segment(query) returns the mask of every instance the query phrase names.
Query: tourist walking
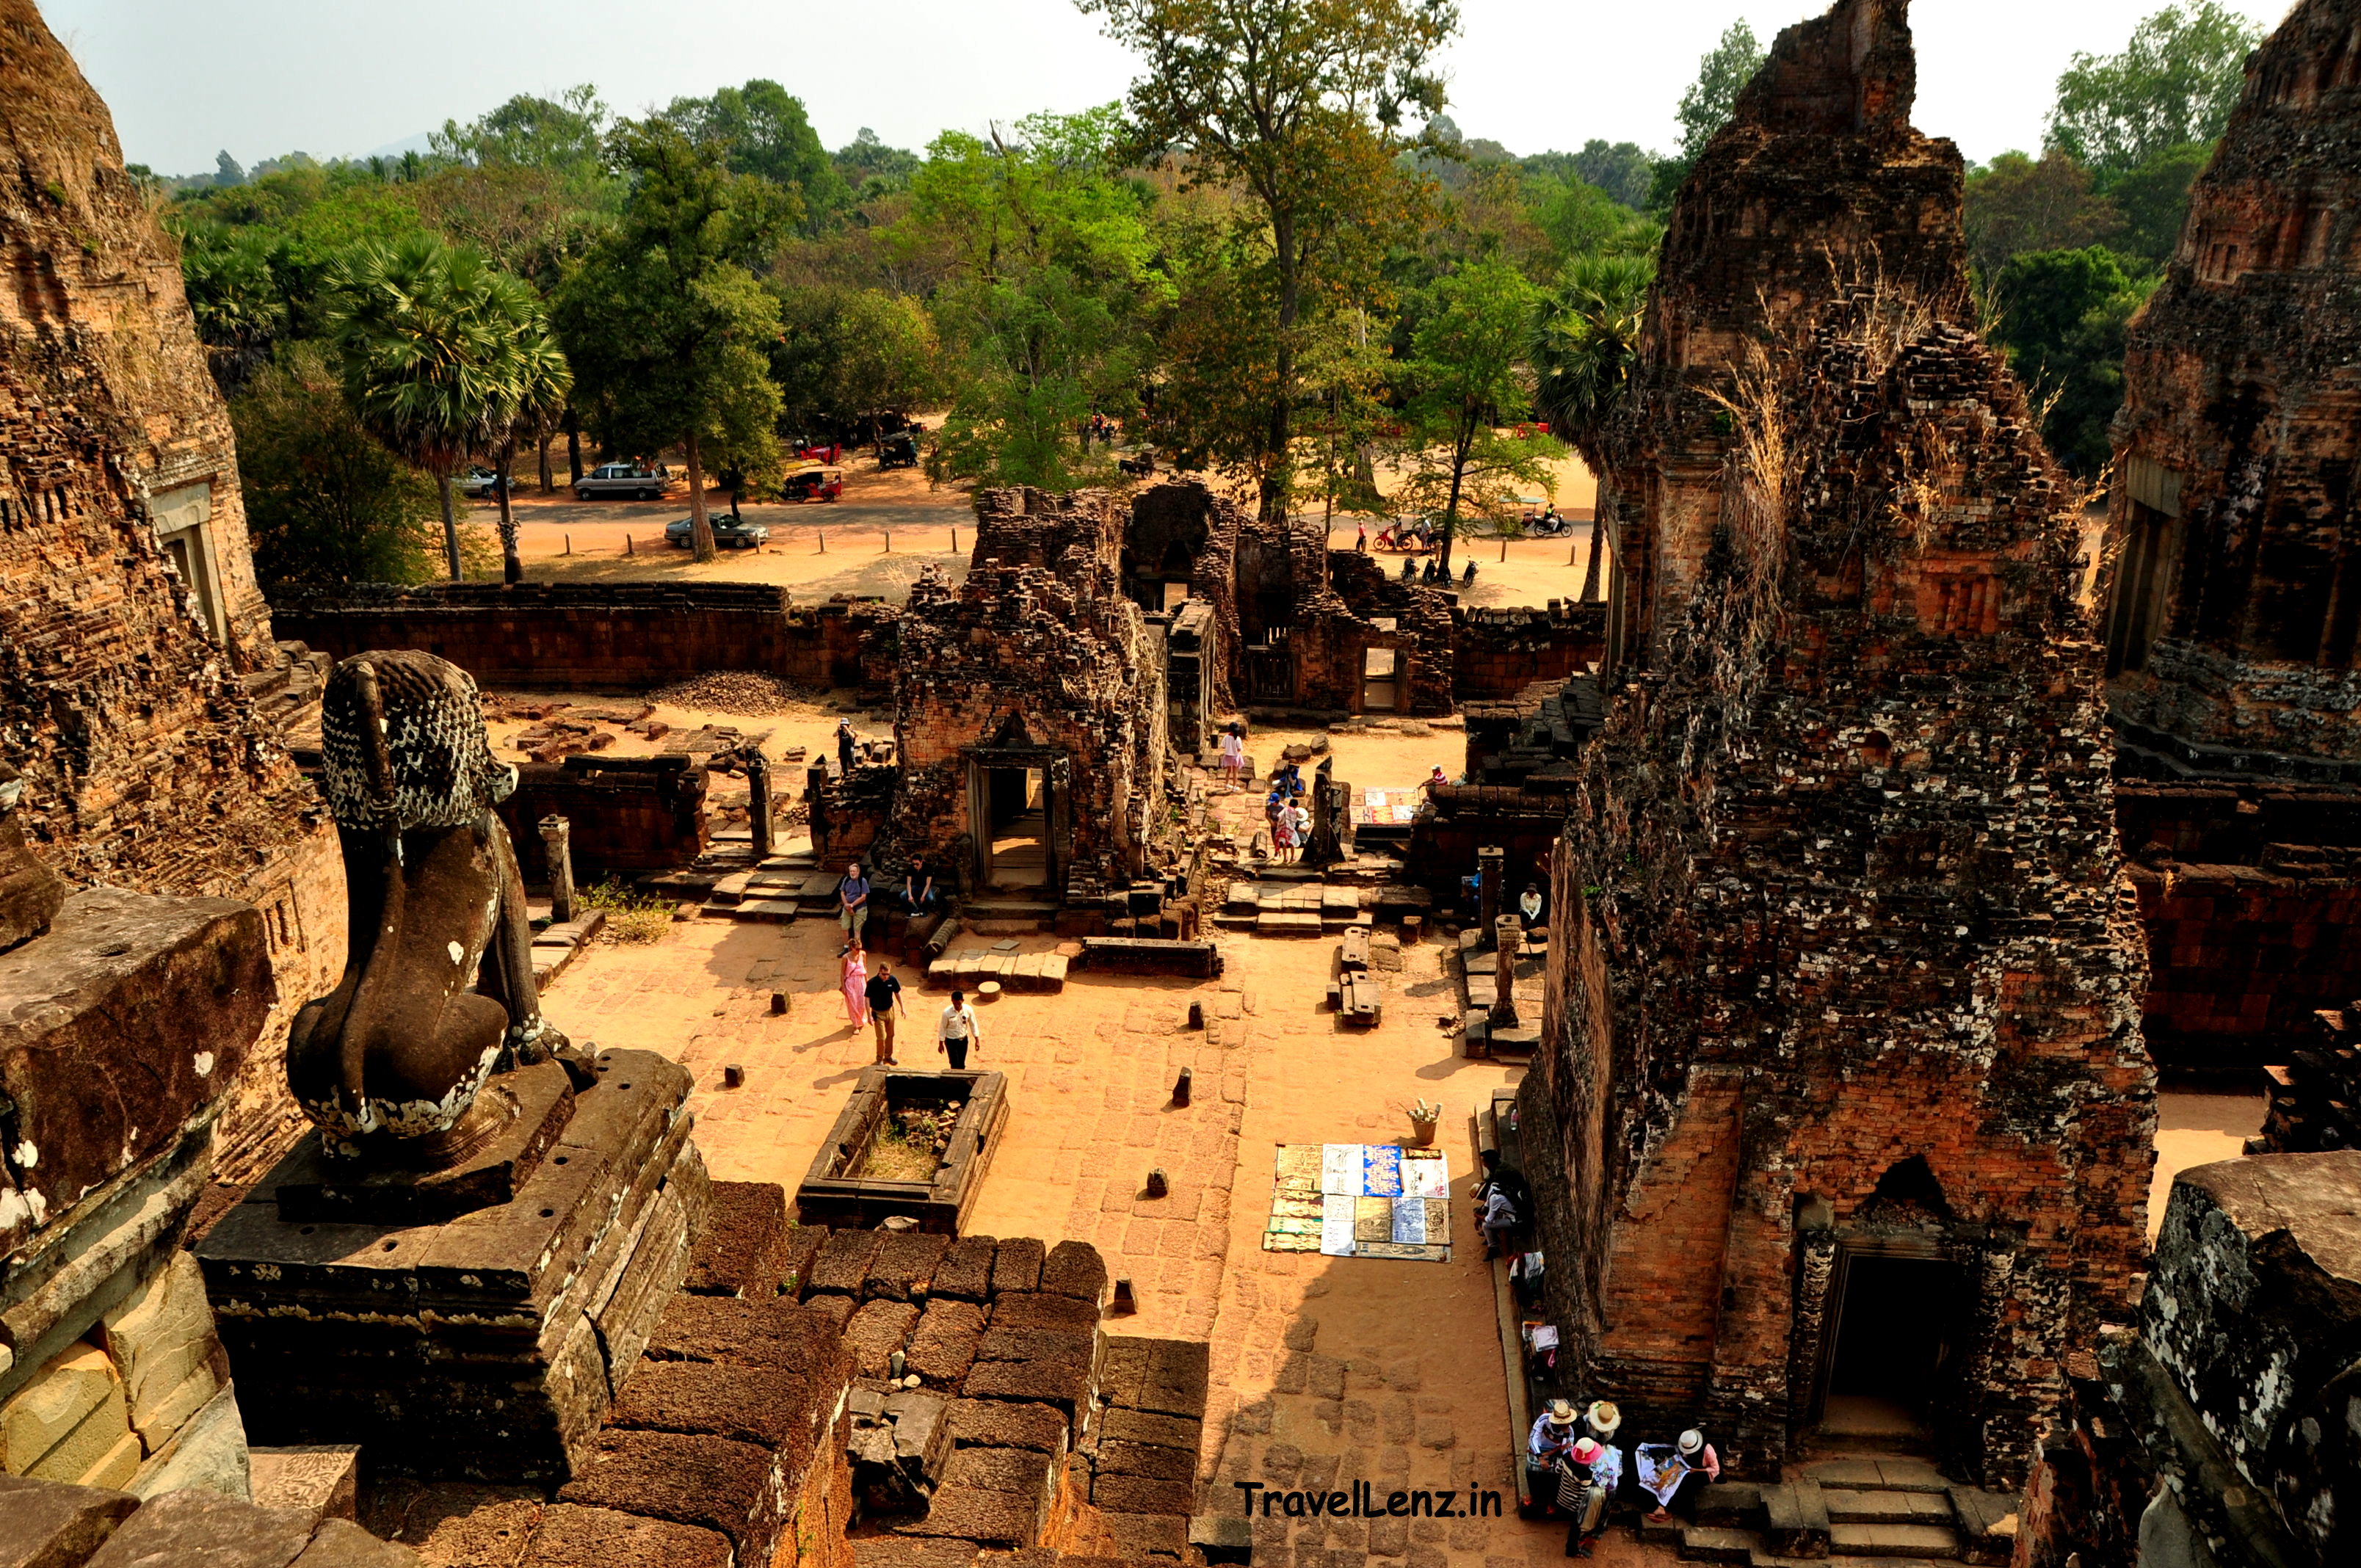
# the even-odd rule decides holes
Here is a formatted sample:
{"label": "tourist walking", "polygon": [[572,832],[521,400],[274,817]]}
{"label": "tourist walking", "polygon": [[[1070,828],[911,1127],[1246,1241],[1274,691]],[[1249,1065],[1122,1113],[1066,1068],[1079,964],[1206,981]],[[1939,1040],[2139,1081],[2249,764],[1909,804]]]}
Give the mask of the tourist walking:
{"label": "tourist walking", "polygon": [[1224,731],[1220,739],[1220,764],[1224,781],[1234,786],[1242,773],[1245,762],[1244,741],[1234,726]]}
{"label": "tourist walking", "polygon": [[906,1016],[906,1010],[901,999],[902,982],[891,972],[889,964],[881,958],[876,972],[866,979],[864,995],[870,1020],[875,1031],[875,1063],[882,1065],[898,1065],[895,1055],[897,1011]]}
{"label": "tourist walking", "polygon": [[848,775],[854,762],[857,740],[850,717],[840,718],[835,737],[840,772]]}
{"label": "tourist walking", "polygon": [[949,1066],[953,1070],[965,1070],[968,1050],[980,1042],[980,1025],[972,1009],[966,1002],[963,992],[954,989],[950,1002],[939,1017],[939,1051],[949,1058]]}
{"label": "tourist walking", "polygon": [[840,950],[840,985],[851,1025],[857,1030],[867,1023],[865,954],[857,938],[847,943]]}

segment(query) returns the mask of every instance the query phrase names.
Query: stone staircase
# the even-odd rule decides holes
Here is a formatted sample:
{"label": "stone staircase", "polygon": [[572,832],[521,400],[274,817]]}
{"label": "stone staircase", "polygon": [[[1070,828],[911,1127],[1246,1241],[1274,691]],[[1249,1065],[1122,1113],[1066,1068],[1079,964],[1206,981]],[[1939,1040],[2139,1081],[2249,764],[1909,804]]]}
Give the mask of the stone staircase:
{"label": "stone staircase", "polygon": [[1934,1563],[2006,1564],[2011,1559],[2016,1533],[2018,1498],[1951,1482],[1923,1459],[1880,1456],[1828,1459],[1806,1465],[1797,1478],[1771,1486],[1735,1483],[1708,1486],[1700,1496],[1696,1522],[1641,1523],[1642,1539],[1673,1546],[1684,1561],[1741,1564],[1748,1568],[1907,1568]]}

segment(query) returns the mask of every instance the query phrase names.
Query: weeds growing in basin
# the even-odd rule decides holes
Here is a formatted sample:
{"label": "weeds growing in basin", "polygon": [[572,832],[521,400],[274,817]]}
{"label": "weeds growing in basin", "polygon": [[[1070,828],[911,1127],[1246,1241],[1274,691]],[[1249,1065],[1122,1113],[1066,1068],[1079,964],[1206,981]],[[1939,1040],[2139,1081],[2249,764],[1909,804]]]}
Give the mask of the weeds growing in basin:
{"label": "weeds growing in basin", "polygon": [[654,943],[665,937],[673,919],[672,903],[659,896],[639,893],[619,880],[609,879],[584,891],[579,896],[583,905],[606,912],[605,933],[617,941],[628,943]]}
{"label": "weeds growing in basin", "polygon": [[942,1109],[907,1108],[893,1111],[880,1124],[869,1146],[860,1173],[861,1179],[907,1181],[931,1181],[940,1167],[958,1113],[957,1106]]}

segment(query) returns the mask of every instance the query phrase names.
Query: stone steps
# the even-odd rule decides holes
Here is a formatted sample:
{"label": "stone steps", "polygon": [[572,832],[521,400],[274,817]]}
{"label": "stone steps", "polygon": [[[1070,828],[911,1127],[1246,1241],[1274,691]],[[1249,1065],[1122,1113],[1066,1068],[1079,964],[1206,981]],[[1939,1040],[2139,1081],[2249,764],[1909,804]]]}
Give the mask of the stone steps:
{"label": "stone steps", "polygon": [[1673,1545],[1684,1560],[1748,1564],[1748,1568],[1828,1568],[1832,1558],[1849,1568],[1919,1568],[1960,1561],[1982,1567],[2010,1563],[2016,1534],[2016,1497],[1952,1483],[1925,1460],[1882,1455],[1828,1460],[1807,1465],[1795,1480],[1766,1485],[1730,1483],[1710,1486],[1699,1495],[1695,1525],[1641,1523],[1641,1539]]}
{"label": "stone steps", "polygon": [[1830,1556],[1850,1558],[1864,1556],[1956,1561],[1962,1553],[1959,1533],[1949,1526],[1920,1523],[1831,1523],[1829,1530]]}

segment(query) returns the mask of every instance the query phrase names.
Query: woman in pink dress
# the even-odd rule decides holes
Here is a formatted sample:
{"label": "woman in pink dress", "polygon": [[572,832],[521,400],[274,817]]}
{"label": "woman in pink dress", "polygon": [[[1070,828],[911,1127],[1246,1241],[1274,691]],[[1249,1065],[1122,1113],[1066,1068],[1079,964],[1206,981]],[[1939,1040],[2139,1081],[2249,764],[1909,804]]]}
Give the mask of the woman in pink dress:
{"label": "woman in pink dress", "polygon": [[856,1031],[865,1025],[867,1019],[865,990],[867,973],[863,950],[857,940],[847,945],[842,950],[841,988],[847,1007],[850,1025]]}

